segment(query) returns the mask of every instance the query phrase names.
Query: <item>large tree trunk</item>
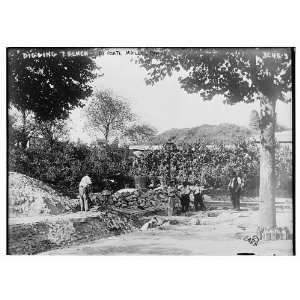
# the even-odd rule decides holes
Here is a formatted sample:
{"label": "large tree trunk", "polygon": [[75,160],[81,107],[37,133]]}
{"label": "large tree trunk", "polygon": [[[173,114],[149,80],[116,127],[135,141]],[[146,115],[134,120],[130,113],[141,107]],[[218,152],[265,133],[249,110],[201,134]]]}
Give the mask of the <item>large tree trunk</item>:
{"label": "large tree trunk", "polygon": [[260,187],[259,191],[260,211],[260,216],[259,225],[264,228],[269,227],[275,227],[276,225],[275,193],[276,180],[275,175],[275,135],[276,115],[275,111],[276,105],[276,100],[273,101],[265,97],[261,102],[261,109],[260,122],[261,134],[260,157]]}

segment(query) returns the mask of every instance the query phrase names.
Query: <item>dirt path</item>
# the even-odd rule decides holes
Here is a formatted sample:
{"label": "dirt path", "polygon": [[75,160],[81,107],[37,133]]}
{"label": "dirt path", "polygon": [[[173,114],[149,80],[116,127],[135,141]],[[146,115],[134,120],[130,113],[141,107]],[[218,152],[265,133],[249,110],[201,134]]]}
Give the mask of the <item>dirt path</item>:
{"label": "dirt path", "polygon": [[[249,208],[239,212],[228,210],[217,210],[212,212],[214,216],[209,217],[205,216],[201,213],[195,213],[189,217],[171,217],[178,222],[176,225],[168,225],[146,231],[138,231],[123,235],[99,240],[82,245],[41,253],[47,255],[237,255],[237,253],[253,253],[257,255],[292,255],[292,240],[266,241],[260,241],[256,247],[243,240],[243,236],[254,234],[257,222],[258,212]],[[281,209],[277,213],[277,220],[278,226],[287,226],[292,229],[292,215],[290,209]],[[193,219],[199,218],[203,221],[204,225],[193,225]]]}

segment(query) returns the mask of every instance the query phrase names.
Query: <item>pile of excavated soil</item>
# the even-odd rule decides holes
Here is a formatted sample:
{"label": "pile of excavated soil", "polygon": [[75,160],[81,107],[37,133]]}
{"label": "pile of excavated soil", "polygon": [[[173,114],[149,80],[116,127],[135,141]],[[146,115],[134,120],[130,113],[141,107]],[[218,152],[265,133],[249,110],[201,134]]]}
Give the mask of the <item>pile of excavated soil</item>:
{"label": "pile of excavated soil", "polygon": [[8,254],[34,254],[53,249],[89,242],[93,240],[119,235],[134,230],[139,224],[138,219],[129,216],[121,215],[115,212],[110,212],[106,211],[102,212],[97,211],[95,212],[90,211],[88,212],[81,212],[52,216],[41,216],[18,218],[14,218],[10,220],[9,229]]}
{"label": "pile of excavated soil", "polygon": [[8,195],[9,213],[9,217],[22,217],[27,216],[50,215],[55,215],[73,211],[77,204],[74,201],[67,197],[63,196],[52,188],[43,182],[22,174],[14,172],[9,172],[9,176],[8,180],[9,184]]}

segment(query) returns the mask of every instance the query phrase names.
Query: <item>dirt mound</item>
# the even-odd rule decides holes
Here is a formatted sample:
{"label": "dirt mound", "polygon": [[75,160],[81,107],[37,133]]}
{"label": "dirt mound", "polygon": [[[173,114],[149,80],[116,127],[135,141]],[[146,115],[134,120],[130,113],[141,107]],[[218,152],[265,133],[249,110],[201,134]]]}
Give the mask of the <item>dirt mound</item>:
{"label": "dirt mound", "polygon": [[19,173],[13,172],[9,172],[9,176],[8,180],[9,184],[8,196],[9,200],[9,217],[47,215],[55,215],[73,211],[74,203],[70,198],[63,196],[46,184],[40,181]]}

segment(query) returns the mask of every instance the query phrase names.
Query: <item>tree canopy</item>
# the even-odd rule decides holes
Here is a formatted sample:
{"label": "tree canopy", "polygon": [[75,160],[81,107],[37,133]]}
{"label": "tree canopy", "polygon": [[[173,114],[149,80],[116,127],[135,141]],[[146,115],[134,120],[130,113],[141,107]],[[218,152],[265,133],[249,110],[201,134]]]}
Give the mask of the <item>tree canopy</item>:
{"label": "tree canopy", "polygon": [[107,142],[111,134],[111,133],[123,131],[128,123],[134,120],[135,116],[131,111],[129,104],[120,97],[115,95],[112,90],[106,89],[107,90],[98,91],[87,105],[85,109],[86,114],[87,118],[87,123],[86,125],[88,129],[98,133],[99,131],[103,134],[106,141]]}
{"label": "tree canopy", "polygon": [[136,124],[134,124],[125,130],[124,135],[124,136],[128,137],[128,138],[131,142],[138,143],[148,142],[150,139],[156,135],[157,131],[156,129],[146,124],[140,124],[142,125]]}
{"label": "tree canopy", "polygon": [[247,48],[189,48],[185,49],[171,48],[159,48],[157,49],[143,49],[136,60],[147,72],[146,84],[153,84],[176,72],[180,73],[178,79],[181,86],[187,93],[197,93],[205,100],[210,100],[217,95],[223,96],[224,103],[233,104],[241,102],[250,103],[258,100],[261,106],[260,113],[253,112],[250,119],[251,128],[260,129],[260,207],[261,211],[260,226],[265,227],[276,227],[275,190],[276,181],[275,176],[275,139],[276,117],[276,100],[287,102],[291,101],[292,95],[292,49],[286,48]]}
{"label": "tree canopy", "polygon": [[248,103],[252,102],[261,97],[262,95],[272,100],[281,100],[286,102],[291,101],[291,95],[290,93],[292,85],[291,67],[291,50],[286,48],[268,49],[241,49],[229,48],[225,49],[219,48],[208,48],[204,49],[196,48],[187,48],[183,49],[173,48],[160,48],[156,49],[143,49],[136,62],[146,69],[147,73],[146,83],[152,85],[168,76],[172,75],[174,71],[181,75],[178,80],[182,88],[189,93],[198,93],[202,96],[204,100],[210,100],[216,95],[222,95],[228,104],[234,104],[241,101]]}
{"label": "tree canopy", "polygon": [[91,82],[97,77],[95,61],[86,55],[75,55],[73,56],[63,55],[57,50],[51,50],[50,55],[37,55],[43,51],[47,53],[47,49],[36,48],[26,49],[16,49],[12,48],[8,50],[8,92],[9,104],[11,104],[23,112],[28,111],[34,112],[36,118],[42,121],[48,121],[56,119],[66,119],[72,109],[82,105],[81,100],[85,99],[92,94],[92,89]]}

